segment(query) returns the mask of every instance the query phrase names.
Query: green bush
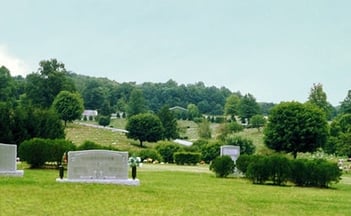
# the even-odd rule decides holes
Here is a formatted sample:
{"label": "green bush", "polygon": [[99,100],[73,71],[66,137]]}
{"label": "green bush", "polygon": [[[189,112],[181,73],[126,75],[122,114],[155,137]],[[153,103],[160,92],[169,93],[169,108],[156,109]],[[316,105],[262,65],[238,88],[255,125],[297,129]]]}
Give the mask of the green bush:
{"label": "green bush", "polygon": [[253,161],[257,159],[259,157],[256,155],[252,155],[242,154],[244,155],[240,155],[238,159],[236,161],[236,165],[237,169],[241,171],[244,175],[247,171],[248,165]]}
{"label": "green bush", "polygon": [[246,177],[251,180],[254,184],[263,184],[269,179],[270,175],[269,165],[268,167],[267,165],[268,161],[268,157],[264,156],[258,156],[256,160],[254,160],[249,164],[247,168]]}
{"label": "green bush", "polygon": [[280,155],[273,155],[269,157],[268,156],[266,165],[268,166],[268,170],[270,170],[270,178],[273,182],[273,184],[277,185],[281,185],[287,182],[291,175],[291,164],[289,159],[284,156]]}
{"label": "green bush", "polygon": [[98,117],[98,124],[105,127],[105,126],[109,125],[111,120],[110,121],[110,116],[104,116],[102,115]]}
{"label": "green bush", "polygon": [[195,152],[175,152],[174,155],[174,160],[176,164],[181,165],[187,164],[191,165],[195,165],[200,162],[201,157],[201,153]]}
{"label": "green bush", "polygon": [[75,148],[74,144],[69,141],[62,139],[54,139],[33,138],[33,139],[25,141],[20,144],[19,151],[19,156],[22,160],[27,162],[33,168],[41,167],[47,162],[57,162],[58,165],[62,162],[62,158],[65,152],[76,149]]}
{"label": "green bush", "polygon": [[86,150],[101,149],[105,149],[105,147],[101,145],[94,143],[96,142],[89,141],[85,141],[83,144],[78,146],[77,149],[78,150]]}
{"label": "green bush", "polygon": [[208,143],[200,148],[202,149],[201,150],[202,160],[206,162],[206,163],[210,163],[213,160],[220,155],[220,148],[221,144],[217,142],[213,143]]}
{"label": "green bush", "polygon": [[163,161],[167,163],[172,163],[174,162],[174,158],[173,157],[174,153],[180,151],[182,149],[180,145],[179,147],[179,144],[169,143],[160,143],[155,147],[156,149],[162,157]]}
{"label": "green bush", "polygon": [[58,165],[62,163],[62,158],[65,152],[72,151],[76,149],[76,146],[70,141],[63,139],[57,139],[53,140],[48,140],[49,148],[49,156],[47,160],[47,161],[56,162]]}
{"label": "green bush", "polygon": [[31,168],[37,168],[43,166],[45,163],[49,158],[48,151],[49,153],[49,147],[48,143],[46,139],[38,138],[32,138],[34,139],[27,140],[21,143],[19,149],[19,156],[21,160],[25,161],[29,164]]}
{"label": "green bush", "polygon": [[250,155],[254,153],[256,149],[255,145],[254,145],[252,140],[248,139],[235,135],[227,135],[229,136],[225,137],[225,145],[231,145],[240,146],[240,153],[242,154],[246,154]]}
{"label": "green bush", "polygon": [[225,156],[220,156],[215,158],[210,165],[210,170],[215,172],[216,176],[219,177],[224,178],[233,173],[235,168],[235,164],[231,157],[227,155],[223,155]]}
{"label": "green bush", "polygon": [[[302,160],[294,162],[292,166],[293,168],[294,175],[291,176],[292,181],[296,184],[300,186],[328,187],[332,182],[338,183],[343,172],[338,168],[336,163],[329,162],[323,159],[318,159],[314,160]],[[300,170],[296,169],[302,167],[304,168]]]}
{"label": "green bush", "polygon": [[138,154],[138,155],[141,159],[141,161],[144,161],[145,159],[149,159],[149,158],[153,160],[154,161],[161,161],[162,159],[161,155],[159,154],[157,150],[153,149],[145,149],[141,150]]}

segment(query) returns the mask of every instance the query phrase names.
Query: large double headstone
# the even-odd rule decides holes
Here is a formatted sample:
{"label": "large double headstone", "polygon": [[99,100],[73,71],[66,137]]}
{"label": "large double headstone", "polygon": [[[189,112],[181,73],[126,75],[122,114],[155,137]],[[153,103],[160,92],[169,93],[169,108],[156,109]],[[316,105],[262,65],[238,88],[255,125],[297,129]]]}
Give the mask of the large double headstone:
{"label": "large double headstone", "polygon": [[138,179],[133,180],[128,178],[128,152],[113,151],[107,150],[86,150],[82,151],[72,151],[68,152],[67,178],[57,179],[57,181],[62,182],[71,182],[94,183],[105,183],[116,184],[135,185],[139,185],[140,183]]}
{"label": "large double headstone", "polygon": [[24,173],[24,171],[22,170],[17,170],[17,146],[13,144],[0,144],[0,176],[9,176],[22,177]]}

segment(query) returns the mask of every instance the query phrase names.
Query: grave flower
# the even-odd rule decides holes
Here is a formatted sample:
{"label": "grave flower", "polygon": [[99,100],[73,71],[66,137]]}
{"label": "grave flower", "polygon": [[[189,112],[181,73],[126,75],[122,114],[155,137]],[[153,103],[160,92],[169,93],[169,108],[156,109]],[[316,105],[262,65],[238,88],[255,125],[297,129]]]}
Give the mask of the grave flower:
{"label": "grave flower", "polygon": [[135,155],[131,156],[128,160],[128,163],[129,165],[132,169],[132,175],[133,181],[136,177],[136,167],[139,166],[139,165],[141,161],[140,157],[137,157]]}

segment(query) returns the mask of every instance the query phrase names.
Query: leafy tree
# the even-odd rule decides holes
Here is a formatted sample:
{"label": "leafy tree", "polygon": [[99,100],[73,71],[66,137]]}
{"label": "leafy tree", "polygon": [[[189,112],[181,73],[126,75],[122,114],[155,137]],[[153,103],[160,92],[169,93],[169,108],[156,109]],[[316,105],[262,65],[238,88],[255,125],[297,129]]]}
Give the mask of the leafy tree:
{"label": "leafy tree", "polygon": [[190,104],[187,106],[188,114],[188,119],[190,120],[194,120],[196,118],[201,116],[200,112],[198,108],[195,104]]}
{"label": "leafy tree", "polygon": [[257,114],[257,115],[252,116],[250,120],[250,123],[251,127],[259,129],[257,130],[260,131],[260,128],[264,126],[266,124],[266,120],[263,115],[261,115]]}
{"label": "leafy tree", "polygon": [[27,97],[31,100],[33,105],[44,108],[48,108],[51,106],[54,99],[61,91],[66,90],[71,92],[75,91],[75,87],[73,81],[69,78],[69,74],[66,70],[64,64],[59,62],[55,58],[50,60],[44,60],[39,63],[40,66],[37,73],[29,74],[26,78],[27,82],[26,89],[26,93]]}
{"label": "leafy tree", "polygon": [[172,139],[179,137],[179,133],[177,125],[177,120],[174,113],[170,110],[168,105],[162,107],[158,114],[159,119],[160,118],[164,131],[163,137],[169,140]]}
{"label": "leafy tree", "polygon": [[324,111],[325,114],[328,119],[331,119],[333,108],[331,104],[327,101],[327,96],[325,92],[324,93],[322,84],[318,83],[319,84],[313,84],[313,86],[311,89],[310,94],[307,102],[315,105]]}
{"label": "leafy tree", "polygon": [[221,124],[219,130],[219,134],[218,138],[223,141],[224,141],[227,136],[234,133],[239,132],[244,130],[244,127],[236,121],[231,121],[233,122],[225,123]]}
{"label": "leafy tree", "polygon": [[260,108],[253,95],[249,94],[247,94],[242,98],[241,99],[239,105],[239,116],[242,122],[244,122],[247,120],[249,121],[253,115],[260,114]]}
{"label": "leafy tree", "polygon": [[347,95],[345,99],[341,102],[340,109],[340,113],[344,114],[348,113],[351,114],[351,90],[349,90]]}
{"label": "leafy tree", "polygon": [[298,102],[282,102],[271,110],[268,123],[264,130],[264,141],[266,146],[279,152],[282,151],[292,153],[295,159],[298,152],[314,152],[318,147],[322,147],[325,144],[328,132],[328,125],[323,111],[311,104],[302,104]]}
{"label": "leafy tree", "polygon": [[153,114],[147,113],[142,113],[140,114],[136,114],[129,118],[126,126],[126,130],[128,130],[127,137],[129,138],[136,139],[140,141],[140,146],[142,147],[143,142],[146,141],[150,142],[154,142],[158,141],[162,139],[163,131],[164,130],[162,126],[162,124],[158,116]]}
{"label": "leafy tree", "polygon": [[56,97],[53,103],[53,107],[59,115],[62,120],[64,121],[64,125],[66,126],[66,123],[80,118],[82,114],[84,109],[83,105],[83,101],[81,97],[78,93],[73,93],[66,91],[61,91]]}
{"label": "leafy tree", "polygon": [[10,72],[6,67],[2,66],[0,68],[0,101],[9,102],[14,100],[15,98],[15,92],[16,88],[14,80],[11,76]]}
{"label": "leafy tree", "polygon": [[351,113],[349,114],[343,114],[336,117],[332,122],[330,126],[330,135],[328,141],[324,147],[324,149],[327,153],[334,154],[341,156],[350,156],[351,158]]}
{"label": "leafy tree", "polygon": [[239,146],[240,148],[240,154],[245,154],[249,155],[254,154],[255,150],[256,150],[256,146],[254,145],[252,140],[244,138],[240,136],[234,135],[228,135],[225,139],[224,141],[225,145],[230,145]]}
{"label": "leafy tree", "polygon": [[106,126],[110,124],[110,116],[105,116],[101,115],[98,117],[98,121],[99,125],[101,125],[105,127]]}
{"label": "leafy tree", "polygon": [[143,92],[139,89],[135,88],[131,93],[128,103],[127,112],[128,117],[139,114],[144,113],[147,111],[146,101],[143,95]]}
{"label": "leafy tree", "polygon": [[12,143],[13,139],[12,129],[13,121],[11,113],[12,113],[12,110],[8,104],[4,102],[0,102],[0,132],[1,130],[0,137],[0,142],[5,143]]}
{"label": "leafy tree", "polygon": [[203,119],[198,125],[199,125],[198,131],[199,135],[200,138],[205,139],[210,139],[211,137],[211,132],[210,123],[207,119]]}
{"label": "leafy tree", "polygon": [[232,120],[234,120],[236,115],[238,115],[239,111],[238,112],[239,107],[240,99],[238,95],[234,94],[233,94],[228,97],[227,96],[226,102],[224,107],[225,109],[225,115],[230,115]]}

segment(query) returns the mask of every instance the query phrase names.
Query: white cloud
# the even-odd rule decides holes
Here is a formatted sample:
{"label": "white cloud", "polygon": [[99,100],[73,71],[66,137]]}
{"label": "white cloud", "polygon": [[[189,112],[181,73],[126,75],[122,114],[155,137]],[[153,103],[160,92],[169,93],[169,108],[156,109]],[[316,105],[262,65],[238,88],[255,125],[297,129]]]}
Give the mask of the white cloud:
{"label": "white cloud", "polygon": [[21,75],[25,77],[26,75],[30,73],[29,70],[29,66],[22,60],[14,56],[9,53],[6,46],[0,44],[0,66],[4,66],[9,69],[12,76],[14,76]]}

